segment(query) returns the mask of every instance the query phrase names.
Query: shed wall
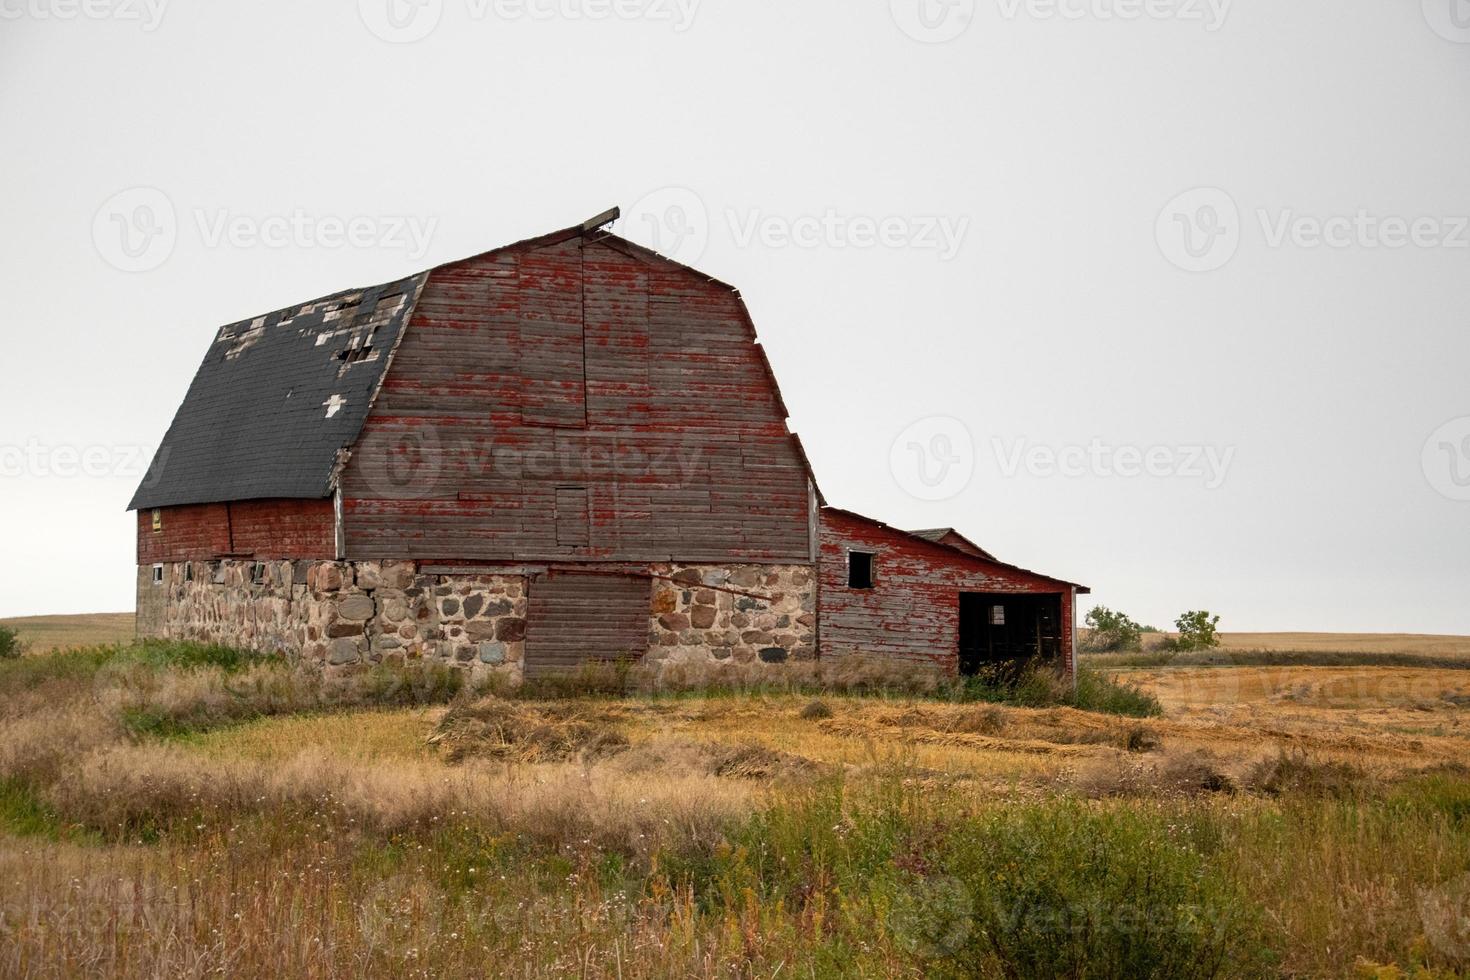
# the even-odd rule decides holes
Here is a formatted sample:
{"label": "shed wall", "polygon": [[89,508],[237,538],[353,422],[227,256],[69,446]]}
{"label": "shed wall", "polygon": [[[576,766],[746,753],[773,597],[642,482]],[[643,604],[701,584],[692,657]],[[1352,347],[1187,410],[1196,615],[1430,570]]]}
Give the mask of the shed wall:
{"label": "shed wall", "polygon": [[[819,612],[819,646],[822,657],[860,654],[936,666],[952,674],[958,671],[959,639],[959,592],[976,592],[1049,594],[1061,596],[1062,642],[1068,673],[1072,671],[1073,596],[1069,585],[972,557],[845,513],[823,510],[821,517]],[[847,555],[850,549],[874,553],[873,589],[851,589],[847,583]]]}

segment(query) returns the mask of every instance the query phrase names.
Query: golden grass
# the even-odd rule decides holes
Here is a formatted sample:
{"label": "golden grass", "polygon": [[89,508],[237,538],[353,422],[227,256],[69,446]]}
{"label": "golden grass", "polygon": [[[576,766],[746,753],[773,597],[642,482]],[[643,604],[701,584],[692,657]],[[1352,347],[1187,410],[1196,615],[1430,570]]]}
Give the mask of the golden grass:
{"label": "golden grass", "polygon": [[309,748],[335,758],[357,761],[433,761],[437,754],[427,739],[446,709],[435,707],[291,716],[263,719],[192,735],[182,741],[186,747],[212,760],[240,759],[261,762],[285,762]]}
{"label": "golden grass", "polygon": [[[129,707],[214,705],[225,688],[209,671],[167,671],[148,680],[137,666],[25,689],[0,708],[0,827],[6,826],[5,780],[21,782],[57,838],[0,836],[0,976],[247,976],[476,975],[641,977],[836,975],[832,962],[860,962],[869,976],[924,976],[928,966],[891,933],[881,901],[851,886],[834,900],[820,832],[848,833],[862,821],[862,794],[907,793],[897,860],[920,868],[933,859],[924,836],[985,813],[1076,804],[1086,813],[1124,813],[1168,829],[1208,826],[1213,875],[1237,883],[1261,906],[1285,975],[1342,976],[1356,960],[1460,965],[1442,947],[1424,948],[1421,899],[1470,871],[1470,839],[1458,814],[1470,744],[1470,670],[1391,667],[1233,667],[1120,669],[1165,704],[1164,717],[1137,719],[1079,711],[823,694],[824,712],[796,693],[497,701],[456,700],[454,707],[367,709],[292,713],[232,723],[229,710],[201,711],[211,727],[164,738],[122,724]],[[771,861],[814,864],[797,890],[770,895],[733,871],[758,864],[768,841]],[[832,817],[784,833],[781,824],[838,776],[847,790]],[[1305,774],[1296,783],[1269,777],[1294,765]],[[775,812],[756,839],[736,835]],[[254,676],[248,669],[229,675],[234,691]],[[468,745],[456,751],[439,735],[452,731]],[[704,874],[702,895],[678,883]],[[517,725],[513,739],[496,734],[496,722]]]}
{"label": "golden grass", "polygon": [[90,614],[35,616],[0,619],[0,625],[15,629],[23,643],[29,644],[29,653],[39,653],[88,646],[112,644],[131,640],[135,633],[135,617],[132,612]]}
{"label": "golden grass", "polygon": [[1425,656],[1445,656],[1470,658],[1470,636],[1390,633],[1376,634],[1370,633],[1273,632],[1237,633],[1220,633],[1221,649],[1228,650],[1313,651],[1363,653],[1400,653]]}

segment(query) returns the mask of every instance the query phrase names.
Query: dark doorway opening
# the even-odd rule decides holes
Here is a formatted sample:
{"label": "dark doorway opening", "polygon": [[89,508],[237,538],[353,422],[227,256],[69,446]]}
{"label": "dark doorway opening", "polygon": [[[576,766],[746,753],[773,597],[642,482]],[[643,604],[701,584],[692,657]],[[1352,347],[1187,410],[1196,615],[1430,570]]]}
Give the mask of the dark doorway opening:
{"label": "dark doorway opening", "polygon": [[971,676],[999,668],[1013,668],[1036,659],[1061,662],[1061,595],[1051,594],[966,593],[959,594],[959,664],[961,676]]}

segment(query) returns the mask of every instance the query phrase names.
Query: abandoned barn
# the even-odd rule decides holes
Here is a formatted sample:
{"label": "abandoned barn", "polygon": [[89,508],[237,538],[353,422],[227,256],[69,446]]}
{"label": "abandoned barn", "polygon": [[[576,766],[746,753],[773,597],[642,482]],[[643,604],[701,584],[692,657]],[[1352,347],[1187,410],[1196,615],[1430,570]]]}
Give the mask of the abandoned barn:
{"label": "abandoned barn", "polygon": [[1002,563],[951,528],[907,532],[825,505],[745,306],[736,289],[606,231],[613,211],[585,223],[380,285],[346,291],[220,328],[129,508],[137,512],[138,628],[141,635],[200,639],[301,656],[335,670],[405,658],[431,658],[520,677],[560,671],[600,658],[791,660],[863,654],[968,673],[993,662],[1040,655],[1072,670],[1074,597],[1086,588]]}

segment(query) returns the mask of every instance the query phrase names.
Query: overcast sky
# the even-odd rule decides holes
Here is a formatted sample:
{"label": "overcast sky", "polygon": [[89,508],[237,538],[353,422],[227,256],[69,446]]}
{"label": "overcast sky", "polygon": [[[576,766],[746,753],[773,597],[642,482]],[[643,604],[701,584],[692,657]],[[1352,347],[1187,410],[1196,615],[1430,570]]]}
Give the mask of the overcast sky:
{"label": "overcast sky", "polygon": [[418,0],[212,4],[138,0],[0,0],[0,261],[6,288],[0,405],[0,615],[132,609],[135,525],[123,509],[218,325],[340,289],[393,278],[623,207],[619,230],[741,288],[829,502],[906,527],[953,525],[1005,560],[1094,586],[1094,599],[1161,626],[1197,606],[1222,614],[1222,628],[1470,632],[1470,7],[1462,0],[818,0]]}

